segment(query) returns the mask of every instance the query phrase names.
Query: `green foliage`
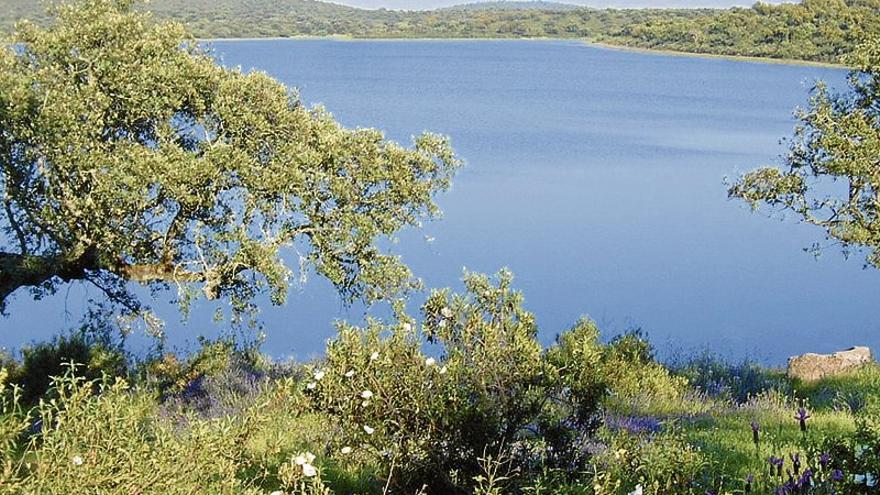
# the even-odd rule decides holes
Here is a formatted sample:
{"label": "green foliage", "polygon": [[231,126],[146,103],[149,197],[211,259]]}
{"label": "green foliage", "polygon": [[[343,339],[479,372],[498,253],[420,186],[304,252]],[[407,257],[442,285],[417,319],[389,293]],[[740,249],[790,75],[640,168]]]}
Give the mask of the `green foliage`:
{"label": "green foliage", "polygon": [[126,282],[141,282],[156,290],[175,289],[183,311],[198,296],[229,299],[234,322],[255,313],[254,298],[266,291],[276,305],[284,302],[292,273],[280,256],[280,249],[296,245],[304,275],[311,269],[330,280],[345,298],[373,301],[410,288],[416,283],[398,257],[381,252],[374,242],[438,214],[433,195],[447,188],[458,163],[445,138],[427,133],[415,138],[409,150],[386,140],[377,129],[343,129],[323,108],[307,109],[290,90],[261,72],[248,73],[222,68],[177,23],[154,23],[149,15],[134,11],[130,0],[82,0],[59,5],[47,29],[23,22],[0,51],[0,190],[5,205],[0,220],[5,236],[0,245],[0,303],[19,288],[30,287],[40,295],[73,280],[95,285],[129,314],[142,315],[144,307],[127,289]]}
{"label": "green foliage", "polygon": [[[86,381],[70,372],[54,381],[56,399],[42,403],[32,414],[40,429],[28,444],[22,458],[27,460],[6,476],[4,487],[16,493],[156,493],[247,493],[247,483],[237,478],[238,470],[248,461],[243,441],[253,426],[251,418],[207,421],[190,418],[184,432],[162,420],[150,395],[133,390],[122,380],[97,384]],[[14,411],[4,411],[5,421],[14,421]],[[100,393],[94,393],[96,384]]]}
{"label": "green foliage", "polygon": [[730,190],[730,195],[744,200],[756,208],[761,205],[792,212],[806,222],[821,227],[831,241],[841,245],[846,252],[852,249],[867,250],[867,264],[880,269],[880,203],[876,200],[880,192],[880,162],[876,159],[880,151],[880,40],[873,38],[861,45],[849,60],[856,66],[850,76],[850,92],[832,95],[823,84],[818,86],[808,108],[799,112],[800,125],[796,129],[790,152],[786,159],[786,170],[763,168],[745,175]]}
{"label": "green foliage", "polygon": [[37,344],[22,350],[22,362],[9,367],[10,374],[7,382],[22,388],[21,399],[25,404],[36,404],[40,398],[49,390],[53,377],[63,376],[73,362],[83,365],[75,369],[76,375],[90,381],[104,378],[126,377],[127,373],[126,357],[121,349],[109,346],[104,342],[98,342],[83,333],[76,333],[68,336],[59,336],[51,341]]}
{"label": "green foliage", "polygon": [[627,493],[641,485],[645,494],[688,493],[695,493],[694,482],[699,476],[706,465],[706,461],[698,448],[689,443],[684,435],[675,431],[649,435],[623,432],[605,434],[607,450],[597,460],[597,464],[603,468],[604,474],[596,492],[608,494],[613,493]]}
{"label": "green foliage", "polygon": [[[467,295],[451,295],[446,291],[435,291],[424,304],[421,332],[410,318],[400,314],[397,325],[387,326],[373,320],[365,330],[341,324],[339,337],[328,345],[326,361],[318,364],[306,389],[316,409],[331,415],[339,429],[337,450],[350,449],[370,457],[382,468],[391,486],[414,491],[426,483],[432,493],[454,493],[481,481],[475,478],[487,474],[478,461],[492,456],[509,458],[510,468],[527,461],[528,445],[534,434],[529,428],[535,425],[556,387],[557,370],[544,361],[532,315],[521,309],[522,296],[511,289],[512,275],[502,271],[495,285],[485,275],[466,276]],[[426,342],[437,345],[441,358],[428,357],[422,350]]]}
{"label": "green foliage", "polygon": [[[549,2],[488,2],[430,11],[363,10],[329,3],[306,0],[227,0],[178,2],[174,0],[154,0],[147,6],[160,18],[181,21],[200,38],[282,37],[297,36],[346,36],[360,38],[574,38],[635,47],[710,54],[808,60],[822,62],[841,63],[841,56],[851,53],[859,40],[880,30],[877,0],[809,0],[778,5],[757,2],[752,8],[714,9],[593,9]],[[6,0],[11,4],[5,13],[0,11],[0,27],[23,17],[46,21],[28,0]]]}

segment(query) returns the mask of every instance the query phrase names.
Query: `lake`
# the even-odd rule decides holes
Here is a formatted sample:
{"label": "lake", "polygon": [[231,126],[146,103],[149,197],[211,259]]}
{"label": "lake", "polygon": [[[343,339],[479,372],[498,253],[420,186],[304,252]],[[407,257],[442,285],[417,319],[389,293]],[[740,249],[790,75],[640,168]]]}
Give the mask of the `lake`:
{"label": "lake", "polygon": [[[824,352],[855,345],[880,346],[876,296],[880,293],[880,272],[863,269],[863,257],[857,254],[847,260],[833,247],[817,259],[802,249],[824,238],[819,229],[763,213],[753,214],[745,204],[727,199],[725,180],[761,165],[777,164],[786,147],[779,139],[792,134],[794,108],[806,104],[810,88],[818,78],[844,88],[845,70],[624,52],[571,42],[543,41],[387,41],[261,40],[211,43],[225,65],[262,70],[298,89],[305,103],[325,105],[345,126],[381,127],[391,139],[404,142],[424,130],[447,134],[466,163],[450,192],[438,197],[445,216],[420,231],[406,231],[393,248],[430,287],[459,287],[463,269],[493,273],[503,266],[513,270],[529,310],[535,313],[545,343],[585,314],[598,322],[606,336],[641,327],[664,354],[711,347],[734,358],[748,356],[778,364],[791,354],[809,351]],[[325,281],[312,277],[303,288],[294,288],[287,306],[262,311],[268,336],[264,349],[276,356],[306,357],[321,350],[336,318],[361,320],[364,309],[344,307]],[[37,303],[20,293],[0,324],[0,343],[11,348],[74,324],[89,292],[77,287]],[[162,307],[171,343],[182,345],[199,333],[216,333],[205,308],[183,327],[173,309]]]}

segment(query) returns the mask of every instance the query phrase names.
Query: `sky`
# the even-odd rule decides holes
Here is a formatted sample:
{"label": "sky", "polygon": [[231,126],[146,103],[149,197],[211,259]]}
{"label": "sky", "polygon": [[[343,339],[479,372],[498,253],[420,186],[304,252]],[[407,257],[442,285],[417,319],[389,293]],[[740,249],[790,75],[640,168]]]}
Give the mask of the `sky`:
{"label": "sky", "polygon": [[[754,0],[562,0],[567,3],[596,7],[638,8],[649,7],[659,8],[678,7],[717,7],[724,8],[736,6],[749,6],[753,4]],[[466,3],[470,3],[475,0],[331,0],[338,3],[363,8],[381,8],[414,10],[431,9]],[[770,1],[766,3],[781,3],[778,1]]]}

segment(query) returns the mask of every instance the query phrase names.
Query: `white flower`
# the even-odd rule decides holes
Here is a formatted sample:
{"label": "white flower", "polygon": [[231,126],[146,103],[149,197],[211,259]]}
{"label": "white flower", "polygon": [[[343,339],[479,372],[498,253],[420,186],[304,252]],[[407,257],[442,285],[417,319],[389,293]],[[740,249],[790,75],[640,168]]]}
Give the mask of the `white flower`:
{"label": "white flower", "polygon": [[360,397],[364,399],[368,399],[372,398],[374,394],[370,391],[369,390],[365,390],[360,393]]}
{"label": "white flower", "polygon": [[313,390],[316,388],[317,384],[318,383],[312,382],[311,382],[307,384],[307,389],[312,390]]}
{"label": "white flower", "polygon": [[277,490],[272,492],[268,495],[285,495],[283,491]]}
{"label": "white flower", "polygon": [[315,455],[309,452],[301,453],[296,456],[294,460],[295,464],[301,466],[309,464],[315,460]]}
{"label": "white flower", "polygon": [[354,370],[350,370],[343,375],[347,378],[351,378],[355,375],[355,371]]}
{"label": "white flower", "polygon": [[79,455],[77,455],[72,458],[72,463],[76,466],[80,466],[84,463],[84,459]]}
{"label": "white flower", "polygon": [[447,367],[444,365],[439,369],[439,373],[442,374],[446,374],[447,370]]}
{"label": "white flower", "polygon": [[445,328],[447,324],[446,320],[441,320],[438,325],[442,328]]}
{"label": "white flower", "polygon": [[447,307],[443,307],[440,312],[443,317],[446,318],[452,318],[453,314],[452,310]]}
{"label": "white flower", "polygon": [[352,452],[352,448],[348,446],[341,448],[341,452],[343,455],[347,455],[351,453]]}
{"label": "white flower", "polygon": [[361,404],[361,407],[366,407],[370,405],[370,402],[367,400],[363,400]]}
{"label": "white flower", "polygon": [[428,358],[427,360],[426,358],[425,364],[430,367],[435,365],[436,364],[436,360],[433,358]]}
{"label": "white flower", "polygon": [[861,484],[865,482],[865,476],[863,475],[857,474],[853,476],[853,480],[855,484]]}
{"label": "white flower", "polygon": [[314,378],[316,381],[320,381],[325,375],[325,373],[323,370],[319,370],[314,373]]}
{"label": "white flower", "polygon": [[865,474],[866,480],[866,485],[869,487],[873,487],[876,485],[877,481],[874,475],[870,473]]}
{"label": "white flower", "polygon": [[370,355],[370,360],[373,361],[377,360],[379,357],[379,353],[377,352],[373,352],[371,356]]}
{"label": "white flower", "polygon": [[629,493],[629,495],[643,495],[643,488],[641,484],[637,484],[639,485],[636,485],[635,490]]}
{"label": "white flower", "polygon": [[372,435],[375,431],[375,429],[369,426],[365,425],[363,427],[364,432],[368,434],[368,435]]}
{"label": "white flower", "polygon": [[410,332],[412,329],[412,325],[409,323],[405,323],[403,326],[403,330],[406,332]]}
{"label": "white flower", "polygon": [[303,475],[306,477],[313,477],[317,475],[317,469],[312,465],[308,463],[306,463],[302,465]]}

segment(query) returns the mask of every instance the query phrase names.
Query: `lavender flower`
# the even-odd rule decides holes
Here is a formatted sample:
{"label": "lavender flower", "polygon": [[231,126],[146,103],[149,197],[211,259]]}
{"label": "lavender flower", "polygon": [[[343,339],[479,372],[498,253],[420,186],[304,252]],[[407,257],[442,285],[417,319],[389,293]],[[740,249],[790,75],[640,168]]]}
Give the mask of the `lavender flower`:
{"label": "lavender flower", "polygon": [[783,474],[784,458],[780,458],[773,456],[771,456],[768,461],[770,465],[770,474],[771,476],[775,475],[781,478]]}
{"label": "lavender flower", "polygon": [[841,469],[835,469],[831,474],[831,480],[836,482],[840,482],[844,479],[844,475]]}
{"label": "lavender flower", "polygon": [[793,453],[789,455],[791,460],[794,472],[795,475],[799,474],[801,465],[799,453]]}
{"label": "lavender flower", "polygon": [[759,446],[760,438],[760,426],[757,422],[753,421],[751,422],[751,426],[753,437],[753,441],[757,448],[758,444]]}
{"label": "lavender flower", "polygon": [[820,454],[819,459],[819,463],[822,468],[825,469],[827,468],[831,461],[830,453],[824,452]]}
{"label": "lavender flower", "polygon": [[793,417],[799,421],[801,431],[805,433],[807,430],[806,421],[811,417],[805,408],[802,407],[798,409],[798,413]]}
{"label": "lavender flower", "polygon": [[750,474],[746,477],[745,482],[745,493],[751,493],[755,479],[755,478],[754,474]]}

